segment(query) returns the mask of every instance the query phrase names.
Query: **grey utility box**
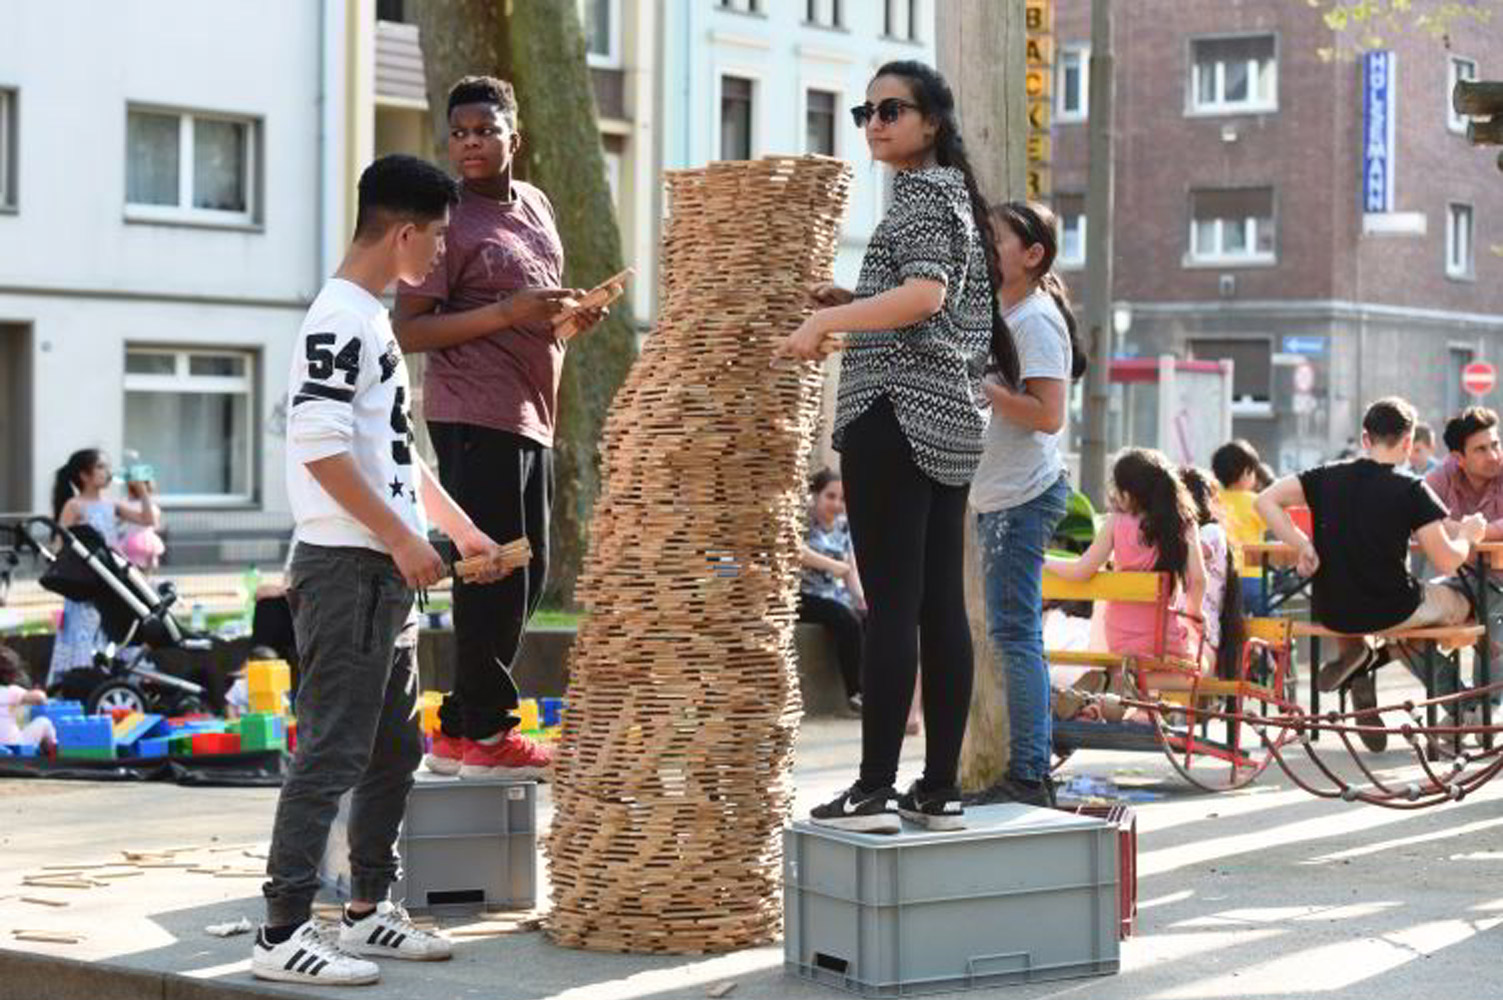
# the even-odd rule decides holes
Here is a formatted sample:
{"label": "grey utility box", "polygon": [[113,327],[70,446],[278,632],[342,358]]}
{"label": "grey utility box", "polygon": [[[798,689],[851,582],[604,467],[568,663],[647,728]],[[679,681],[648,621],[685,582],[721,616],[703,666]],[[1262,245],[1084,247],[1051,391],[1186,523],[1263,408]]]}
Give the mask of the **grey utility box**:
{"label": "grey utility box", "polygon": [[[398,841],[402,872],[390,895],[415,913],[430,912],[527,909],[536,904],[537,858],[536,782],[453,778],[420,773],[412,791]],[[319,874],[325,893],[339,899],[349,899],[350,879],[347,829],[350,797],[343,796]]]}
{"label": "grey utility box", "polygon": [[790,973],[868,997],[896,997],[1118,972],[1118,833],[1100,819],[1014,804],[967,808],[965,831],[933,833],[908,825],[898,835],[847,833],[798,822],[784,832],[785,969]]}

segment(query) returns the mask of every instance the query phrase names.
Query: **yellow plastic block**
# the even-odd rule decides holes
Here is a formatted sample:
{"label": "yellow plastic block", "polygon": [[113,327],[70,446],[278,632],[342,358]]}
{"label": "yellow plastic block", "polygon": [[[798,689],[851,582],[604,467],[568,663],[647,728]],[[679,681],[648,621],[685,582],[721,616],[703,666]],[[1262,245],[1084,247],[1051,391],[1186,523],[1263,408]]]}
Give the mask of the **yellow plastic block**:
{"label": "yellow plastic block", "polygon": [[525,733],[536,733],[539,729],[540,721],[537,700],[530,699],[522,699],[516,712],[521,719],[520,730]]}
{"label": "yellow plastic block", "polygon": [[287,663],[281,660],[264,660],[247,662],[247,688],[253,694],[257,692],[274,692],[279,694],[290,690],[290,669]]}
{"label": "yellow plastic block", "polygon": [[144,717],[142,714],[134,712],[122,717],[117,721],[113,722],[113,731],[117,739],[124,735],[141,722]]}
{"label": "yellow plastic block", "polygon": [[423,734],[432,736],[439,731],[439,705],[425,702],[421,707],[421,727]]}
{"label": "yellow plastic block", "polygon": [[281,690],[267,691],[250,690],[249,694],[250,711],[255,712],[282,715],[287,712],[285,689]]}

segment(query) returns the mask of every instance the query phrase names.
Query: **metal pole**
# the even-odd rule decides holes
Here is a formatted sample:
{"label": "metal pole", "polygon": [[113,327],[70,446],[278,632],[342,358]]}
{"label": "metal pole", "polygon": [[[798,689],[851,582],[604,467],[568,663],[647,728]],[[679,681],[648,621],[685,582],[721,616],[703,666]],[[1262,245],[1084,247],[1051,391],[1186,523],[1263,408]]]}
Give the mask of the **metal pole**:
{"label": "metal pole", "polygon": [[1092,0],[1092,45],[1090,61],[1090,100],[1089,167],[1087,205],[1087,334],[1091,360],[1087,378],[1081,460],[1081,489],[1099,508],[1104,505],[1107,455],[1107,411],[1109,396],[1109,371],[1114,335],[1112,325],[1114,172],[1112,130],[1114,87],[1111,0]]}

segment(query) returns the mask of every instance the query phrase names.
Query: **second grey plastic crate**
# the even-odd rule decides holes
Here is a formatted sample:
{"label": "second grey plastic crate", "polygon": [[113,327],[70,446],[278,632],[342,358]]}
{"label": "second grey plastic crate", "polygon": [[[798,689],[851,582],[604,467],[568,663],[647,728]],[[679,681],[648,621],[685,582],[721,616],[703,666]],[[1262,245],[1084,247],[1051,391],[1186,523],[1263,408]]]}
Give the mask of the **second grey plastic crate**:
{"label": "second grey plastic crate", "polygon": [[[536,904],[537,868],[536,782],[458,779],[420,773],[413,789],[397,844],[403,873],[390,891],[393,899],[402,900],[413,913],[434,911],[526,909]],[[349,897],[348,827],[349,795],[342,798],[320,873],[325,890],[341,900]]]}
{"label": "second grey plastic crate", "polygon": [[897,836],[845,833],[800,822],[784,832],[785,968],[793,974],[866,996],[893,997],[1113,973],[1119,969],[1117,830],[1098,819],[1016,804],[967,808],[965,832],[932,833],[908,826]]}

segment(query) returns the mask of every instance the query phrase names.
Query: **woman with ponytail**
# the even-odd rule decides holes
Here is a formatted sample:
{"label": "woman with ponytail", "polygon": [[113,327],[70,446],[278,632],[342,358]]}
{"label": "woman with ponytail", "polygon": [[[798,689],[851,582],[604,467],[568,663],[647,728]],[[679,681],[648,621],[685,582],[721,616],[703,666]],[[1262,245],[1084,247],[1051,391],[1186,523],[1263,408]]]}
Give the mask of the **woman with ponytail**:
{"label": "woman with ponytail", "polygon": [[[56,473],[52,495],[52,518],[64,527],[87,524],[99,533],[106,543],[113,547],[119,544],[119,521],[124,520],[155,529],[160,525],[160,510],[151,498],[149,484],[143,483],[133,493],[139,503],[133,504],[103,496],[113,480],[112,468],[104,453],[96,449],[85,449],[74,452]],[[98,635],[100,620],[99,611],[91,604],[65,600],[61,624],[54,642],[47,681],[48,687],[61,680],[68,670],[92,665],[95,650],[100,646]]]}
{"label": "woman with ponytail", "polygon": [[1060,448],[1070,383],[1085,373],[1086,356],[1064,284],[1052,270],[1058,247],[1056,219],[1047,206],[1014,200],[991,208],[994,235],[993,278],[1001,321],[992,341],[991,360],[983,387],[993,412],[970,496],[977,518],[989,635],[1007,674],[1010,751],[1008,772],[976,798],[979,802],[1017,801],[1040,806],[1054,805],[1051,771],[1052,723],[1048,670],[1043,648],[1041,583],[1046,548],[1065,512],[1071,490]]}
{"label": "woman with ponytail", "polygon": [[[777,348],[777,356],[818,359],[827,334],[845,333],[833,444],[841,452],[848,520],[869,606],[864,644],[862,765],[857,783],[811,813],[816,824],[872,832],[898,832],[903,817],[934,830],[964,827],[956,770],[971,696],[973,654],[964,601],[963,552],[967,492],[980,455],[986,420],[980,380],[994,335],[992,224],[957,129],[953,93],[938,72],[920,62],[904,61],[883,65],[867,87],[866,102],[851,110],[875,159],[894,170],[892,205],[871,236],[855,293],[824,284],[810,291],[817,310]],[[906,720],[919,665],[927,750],[924,775],[899,797],[894,784]]]}

